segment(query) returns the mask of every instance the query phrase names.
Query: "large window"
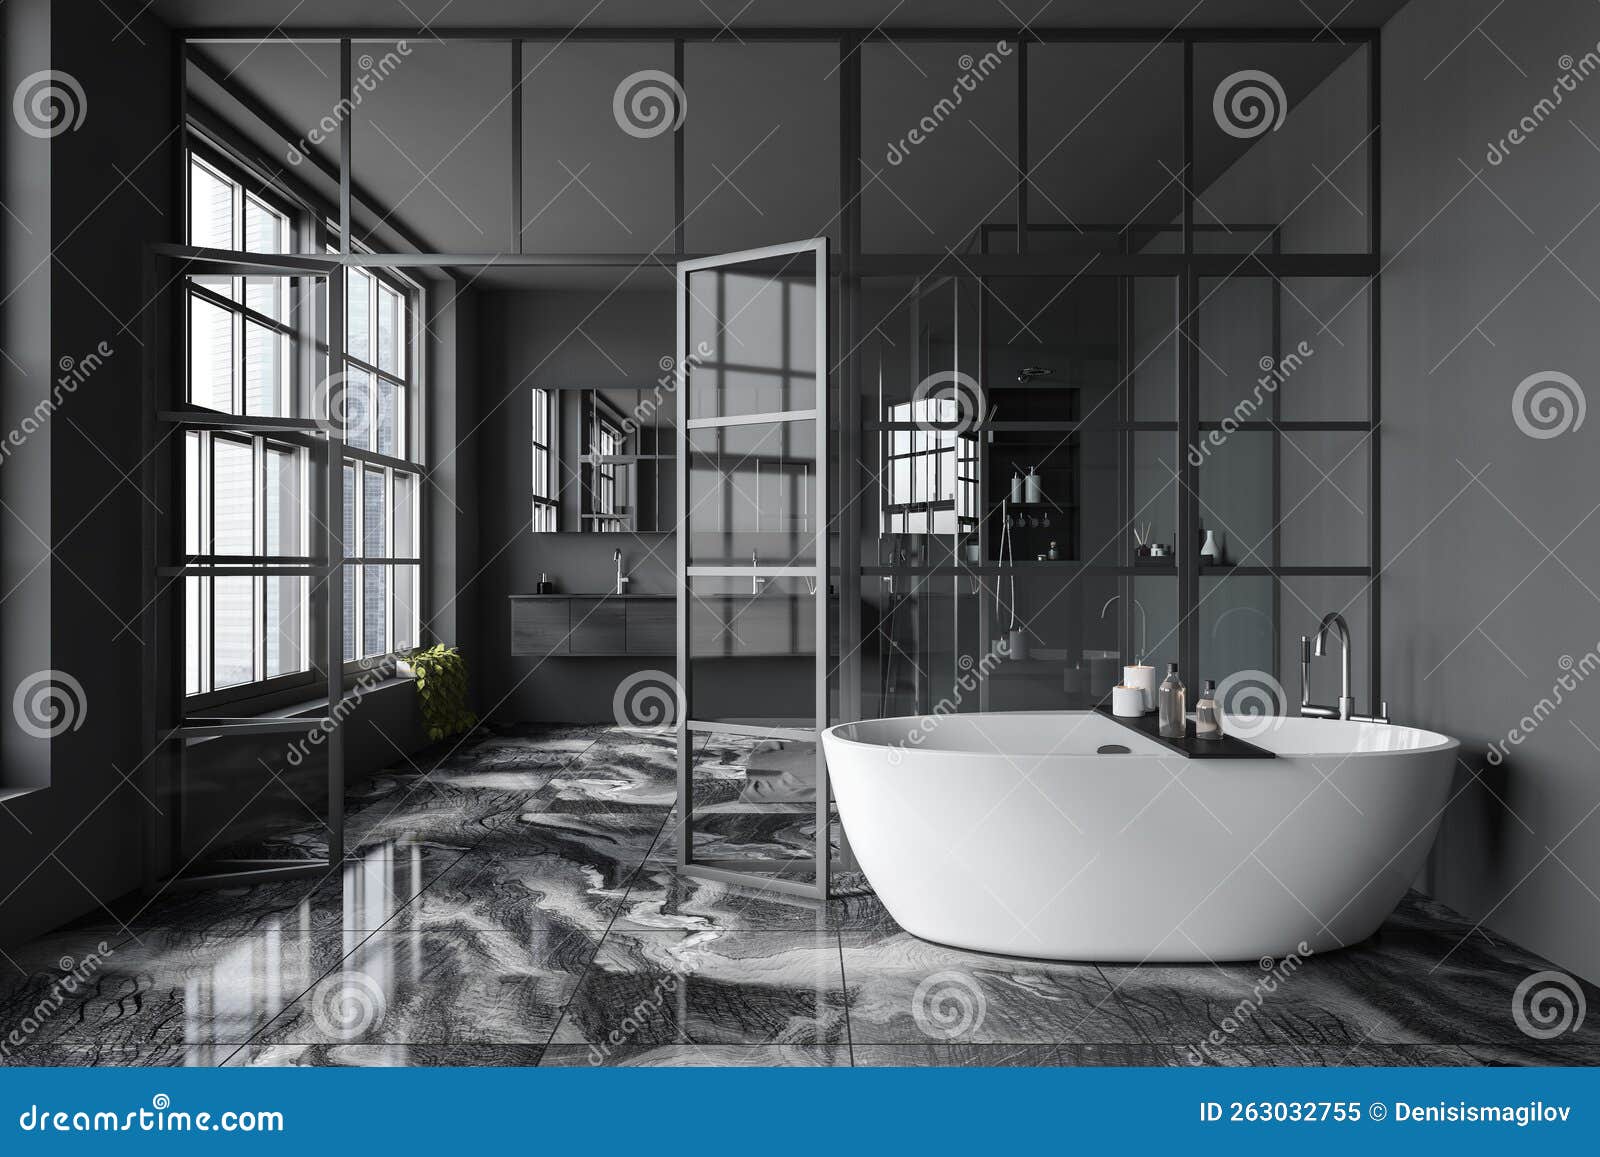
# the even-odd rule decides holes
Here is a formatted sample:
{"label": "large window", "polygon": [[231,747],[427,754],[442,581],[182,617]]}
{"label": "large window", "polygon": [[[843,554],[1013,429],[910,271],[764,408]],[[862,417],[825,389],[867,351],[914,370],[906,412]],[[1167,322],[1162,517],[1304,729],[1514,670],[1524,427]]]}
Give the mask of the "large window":
{"label": "large window", "polygon": [[[184,434],[185,554],[192,563],[239,567],[239,574],[210,573],[185,579],[186,695],[203,702],[241,698],[309,682],[315,677],[311,633],[318,591],[308,576],[251,573],[272,565],[308,567],[316,561],[320,512],[313,504],[314,440],[221,429]],[[343,559],[345,565],[343,654],[347,661],[378,659],[417,645],[420,586],[419,462],[421,445],[416,347],[416,288],[387,274],[352,268],[347,273],[346,357],[331,379],[333,415],[345,435]],[[309,278],[254,276],[194,276],[186,282],[187,361],[186,398],[194,405],[240,415],[305,416],[317,397],[328,347],[317,331],[325,302]],[[273,254],[322,247],[326,227],[317,216],[218,154],[194,152],[189,156],[189,241],[208,248]],[[309,373],[303,356],[308,347],[319,355]]]}
{"label": "large window", "polygon": [[[306,576],[249,573],[264,563],[308,564],[308,446],[245,432],[187,431],[183,441],[185,488],[185,555],[190,562],[241,568],[238,574],[210,573],[185,579],[186,695],[203,696],[303,677],[309,670]],[[190,277],[185,286],[188,331],[186,397],[194,405],[235,414],[282,416],[297,412],[295,363],[297,303],[291,278],[260,276]],[[219,159],[189,155],[189,241],[208,248],[282,254],[290,247],[291,219],[288,205],[249,185],[248,178]]]}

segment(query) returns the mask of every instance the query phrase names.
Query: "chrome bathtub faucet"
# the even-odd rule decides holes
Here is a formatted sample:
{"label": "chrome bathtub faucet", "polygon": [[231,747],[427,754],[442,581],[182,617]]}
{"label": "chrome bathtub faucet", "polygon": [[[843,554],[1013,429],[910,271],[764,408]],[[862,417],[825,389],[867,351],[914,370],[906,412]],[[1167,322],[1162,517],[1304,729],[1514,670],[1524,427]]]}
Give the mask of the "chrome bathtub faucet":
{"label": "chrome bathtub faucet", "polygon": [[1331,625],[1337,634],[1341,647],[1341,691],[1337,708],[1312,703],[1309,698],[1309,667],[1313,652],[1311,639],[1303,635],[1300,640],[1301,648],[1300,670],[1301,692],[1300,715],[1304,717],[1335,719],[1363,722],[1389,723],[1387,702],[1381,700],[1377,714],[1369,715],[1355,714],[1355,703],[1351,691],[1351,658],[1350,635],[1346,621],[1339,612],[1327,612],[1320,621],[1315,642],[1315,656],[1322,657],[1327,654],[1327,631]]}

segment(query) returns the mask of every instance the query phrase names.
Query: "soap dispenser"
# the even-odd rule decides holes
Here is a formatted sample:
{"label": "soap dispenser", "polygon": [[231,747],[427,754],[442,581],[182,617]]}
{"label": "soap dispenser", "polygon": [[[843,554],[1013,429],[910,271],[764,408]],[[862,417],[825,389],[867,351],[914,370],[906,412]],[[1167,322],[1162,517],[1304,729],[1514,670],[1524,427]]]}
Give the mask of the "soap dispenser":
{"label": "soap dispenser", "polygon": [[1215,681],[1206,680],[1200,697],[1196,704],[1195,721],[1195,735],[1197,739],[1208,740],[1218,740],[1224,737],[1219,709],[1215,699]]}
{"label": "soap dispenser", "polygon": [[1186,734],[1186,690],[1178,675],[1178,664],[1169,663],[1167,676],[1158,691],[1158,728],[1160,736],[1170,738],[1184,738]]}

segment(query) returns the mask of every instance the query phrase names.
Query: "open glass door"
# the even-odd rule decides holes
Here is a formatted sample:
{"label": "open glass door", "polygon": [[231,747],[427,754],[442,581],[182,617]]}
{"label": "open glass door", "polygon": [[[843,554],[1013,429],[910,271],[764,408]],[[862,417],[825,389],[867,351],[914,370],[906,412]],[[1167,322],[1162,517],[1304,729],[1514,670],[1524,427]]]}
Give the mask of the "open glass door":
{"label": "open glass door", "polygon": [[830,798],[818,730],[827,725],[830,626],[828,538],[827,241],[819,239],[679,263],[677,293],[678,425],[683,434],[677,465],[677,676],[682,695],[678,724],[678,866],[685,873],[808,897],[827,898],[830,845]]}

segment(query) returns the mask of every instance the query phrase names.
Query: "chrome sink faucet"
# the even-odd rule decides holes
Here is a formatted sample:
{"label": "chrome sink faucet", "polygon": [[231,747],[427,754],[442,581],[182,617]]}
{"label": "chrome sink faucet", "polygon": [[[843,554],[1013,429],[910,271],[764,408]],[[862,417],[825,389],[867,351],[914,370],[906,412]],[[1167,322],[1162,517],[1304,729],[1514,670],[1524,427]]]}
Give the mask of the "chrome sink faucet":
{"label": "chrome sink faucet", "polygon": [[1307,717],[1383,723],[1389,723],[1386,700],[1381,703],[1377,714],[1366,716],[1355,714],[1355,702],[1351,692],[1351,651],[1348,624],[1339,612],[1327,612],[1320,621],[1315,642],[1315,656],[1320,657],[1327,655],[1327,637],[1330,626],[1336,631],[1341,648],[1341,689],[1337,708],[1312,703],[1309,698],[1309,665],[1313,652],[1310,638],[1301,635],[1301,693],[1300,715]]}
{"label": "chrome sink faucet", "polygon": [[623,572],[623,557],[622,552],[619,548],[614,550],[614,560],[616,567],[616,573],[615,594],[620,595],[624,594],[626,586],[631,580]]}

